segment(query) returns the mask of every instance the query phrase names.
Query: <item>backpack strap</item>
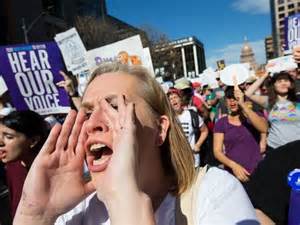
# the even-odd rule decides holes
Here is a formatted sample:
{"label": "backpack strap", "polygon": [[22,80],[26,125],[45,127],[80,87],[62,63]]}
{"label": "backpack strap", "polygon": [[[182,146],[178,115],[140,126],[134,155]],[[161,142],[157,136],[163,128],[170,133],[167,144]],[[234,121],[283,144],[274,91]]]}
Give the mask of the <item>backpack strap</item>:
{"label": "backpack strap", "polygon": [[192,121],[192,125],[193,129],[199,129],[199,120],[198,113],[196,112],[192,109],[188,109],[190,113]]}
{"label": "backpack strap", "polygon": [[199,116],[197,112],[196,112],[192,109],[188,109],[190,113],[191,117],[191,121],[193,129],[193,130],[195,137],[195,142],[197,141],[200,136],[199,123]]}
{"label": "backpack strap", "polygon": [[188,190],[187,190],[178,197],[176,198],[175,213],[175,225],[195,225],[196,219],[195,215],[196,217],[197,202],[199,190],[202,179],[206,173],[208,169],[207,165],[198,169],[197,170],[197,176],[194,182]]}

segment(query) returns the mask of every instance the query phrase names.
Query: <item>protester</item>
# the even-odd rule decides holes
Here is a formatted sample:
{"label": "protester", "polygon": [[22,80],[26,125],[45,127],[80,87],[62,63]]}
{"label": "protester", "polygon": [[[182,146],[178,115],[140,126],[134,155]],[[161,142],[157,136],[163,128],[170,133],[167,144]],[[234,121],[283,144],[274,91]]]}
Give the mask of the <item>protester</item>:
{"label": "protester", "polygon": [[195,95],[192,87],[192,83],[188,80],[184,78],[182,78],[176,82],[174,86],[177,89],[181,90],[183,102],[187,107],[188,108],[192,108],[200,114],[202,118],[206,118],[205,119],[209,117],[209,112],[208,110],[203,103],[203,102],[200,98]]}
{"label": "protester", "polygon": [[212,88],[208,85],[204,85],[202,91],[202,95],[204,99],[208,109],[209,109],[209,117],[211,122],[213,122],[215,121],[215,117],[217,113],[217,109],[216,106],[218,102],[218,99],[215,93]]}
{"label": "protester", "polygon": [[295,82],[287,72],[279,72],[281,73],[274,74],[270,81],[270,85],[268,93],[268,96],[256,95],[254,94],[255,92],[269,75],[266,73],[248,88],[245,93],[249,98],[264,107],[269,111],[268,119],[270,126],[267,139],[268,149],[270,151],[275,149],[290,142],[300,139],[300,105],[297,101],[295,90]]}
{"label": "protester", "polygon": [[[71,225],[76,224],[111,224],[152,225],[181,224],[179,217],[189,224],[258,224],[252,206],[239,182],[228,173],[217,168],[201,169],[197,177],[193,165],[193,158],[191,149],[177,120],[174,112],[166,96],[157,82],[141,67],[116,64],[106,64],[99,67],[93,74],[83,97],[83,108],[76,117],[75,111],[70,112],[63,126],[57,125],[53,128],[47,141],[34,162],[25,182],[22,199],[18,208],[14,223],[15,225],[24,224],[53,224],[56,220],[56,225],[65,224]],[[92,180],[85,184],[82,175],[82,167],[85,156],[91,173]]]}
{"label": "protester", "polygon": [[288,212],[290,196],[290,188],[287,184],[287,177],[289,173],[296,168],[300,168],[300,141],[298,140],[287,144],[280,147],[274,151],[266,155],[266,156],[258,165],[251,178],[244,186],[250,198],[252,203],[257,210],[257,214],[261,223],[267,225],[271,224],[282,225],[288,224]]}
{"label": "protester", "polygon": [[32,111],[15,111],[3,117],[0,121],[0,158],[2,162],[6,164],[6,176],[10,197],[10,212],[12,217],[14,217],[16,209],[22,193],[22,187],[29,169],[33,161],[47,137],[47,124],[40,115]]}
{"label": "protester", "polygon": [[[260,132],[266,133],[268,127],[264,118],[256,113],[250,108],[247,105],[244,100],[244,95],[237,85],[234,87],[230,86],[226,88],[225,95],[227,105],[229,114],[216,122],[214,130],[214,153],[216,158],[232,173],[242,182],[248,181],[251,174],[255,169],[258,163],[262,158],[260,151],[259,142]],[[225,148],[223,149],[223,144]]]}
{"label": "protester", "polygon": [[300,45],[298,45],[293,48],[293,55],[294,59],[298,66],[298,67],[293,74],[292,77],[295,81],[295,85],[296,95],[299,102],[300,100],[300,75],[299,71],[300,59]]}
{"label": "protester", "polygon": [[288,216],[287,210],[289,205],[289,197],[290,189],[286,182],[286,178],[289,172],[296,168],[300,167],[300,116],[300,106],[297,100],[295,90],[295,82],[288,72],[281,72],[271,76],[267,96],[259,95],[254,95],[255,92],[269,75],[265,74],[256,81],[246,92],[250,98],[266,108],[269,112],[268,119],[270,126],[267,139],[268,146],[267,154],[264,160],[259,163],[257,168],[251,177],[251,181],[244,185],[253,204],[258,211],[260,221],[266,220],[271,221],[275,224],[287,224]]}
{"label": "protester", "polygon": [[192,110],[188,110],[184,105],[181,98],[181,94],[180,90],[174,88],[170,88],[167,95],[172,106],[178,118],[185,135],[193,151],[195,161],[194,165],[196,167],[200,166],[200,152],[201,148],[205,141],[208,135],[208,130],[203,120],[198,113]]}

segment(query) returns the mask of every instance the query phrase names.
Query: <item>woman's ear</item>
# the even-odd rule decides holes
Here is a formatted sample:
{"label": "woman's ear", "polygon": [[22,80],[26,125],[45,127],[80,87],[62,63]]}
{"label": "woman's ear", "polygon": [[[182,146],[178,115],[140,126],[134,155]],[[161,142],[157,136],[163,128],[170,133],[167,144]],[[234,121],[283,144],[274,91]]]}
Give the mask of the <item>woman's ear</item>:
{"label": "woman's ear", "polygon": [[157,138],[157,143],[156,141],[157,146],[161,146],[164,143],[167,136],[168,130],[170,125],[170,121],[168,117],[165,115],[161,115],[163,116],[160,116],[158,123],[159,130]]}
{"label": "woman's ear", "polygon": [[31,138],[30,143],[30,149],[34,148],[38,143],[40,141],[40,137],[39,136],[35,136]]}

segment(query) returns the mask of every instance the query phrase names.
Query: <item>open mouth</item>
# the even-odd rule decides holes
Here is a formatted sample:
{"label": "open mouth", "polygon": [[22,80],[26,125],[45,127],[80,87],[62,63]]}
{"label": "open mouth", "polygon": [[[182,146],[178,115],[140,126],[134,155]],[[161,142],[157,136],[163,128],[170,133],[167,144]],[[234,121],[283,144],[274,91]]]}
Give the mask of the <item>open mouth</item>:
{"label": "open mouth", "polygon": [[5,151],[1,150],[0,151],[0,159],[5,157],[6,154]]}
{"label": "open mouth", "polygon": [[89,149],[89,153],[87,157],[88,165],[90,171],[93,172],[98,172],[102,171],[106,168],[111,157],[113,153],[112,149],[105,145],[105,144],[98,143],[96,144],[92,144]]}

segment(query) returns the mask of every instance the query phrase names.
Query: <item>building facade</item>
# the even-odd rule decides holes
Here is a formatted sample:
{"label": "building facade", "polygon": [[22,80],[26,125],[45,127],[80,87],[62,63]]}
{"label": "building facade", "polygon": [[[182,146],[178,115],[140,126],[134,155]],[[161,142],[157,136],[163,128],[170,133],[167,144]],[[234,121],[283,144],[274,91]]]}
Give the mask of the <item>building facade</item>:
{"label": "building facade", "polygon": [[[0,2],[0,10],[1,14],[0,21],[1,28],[0,43],[3,45],[25,43],[24,24],[27,31],[28,42],[32,42],[53,41],[54,36],[58,33],[62,32],[72,27],[76,26],[77,17],[89,17],[96,21],[95,26],[103,27],[103,23],[108,28],[104,31],[107,38],[104,40],[94,41],[100,45],[96,46],[88,46],[89,43],[85,43],[88,49],[102,46],[138,34],[140,34],[144,46],[147,46],[148,39],[143,31],[135,27],[108,14],[105,0],[28,0],[24,1],[16,0],[4,0]],[[105,35],[100,34],[100,38]]]}
{"label": "building facade", "polygon": [[205,52],[203,43],[199,41],[196,37],[188,37],[169,42],[170,43],[165,44],[168,46],[156,46],[153,54],[153,58],[157,58],[160,60],[153,60],[153,65],[156,76],[168,77],[172,80],[175,80],[181,77],[187,77],[191,78],[196,77],[206,69]]}
{"label": "building facade", "polygon": [[272,37],[273,41],[274,55],[275,57],[282,56],[283,54],[283,49],[282,47],[284,43],[284,25],[285,17],[295,14],[299,12],[300,12],[300,0],[270,0],[271,19],[272,25]]}
{"label": "building facade", "polygon": [[271,59],[275,58],[273,43],[273,39],[272,36],[269,36],[265,38],[265,51],[266,59],[267,61]]}

